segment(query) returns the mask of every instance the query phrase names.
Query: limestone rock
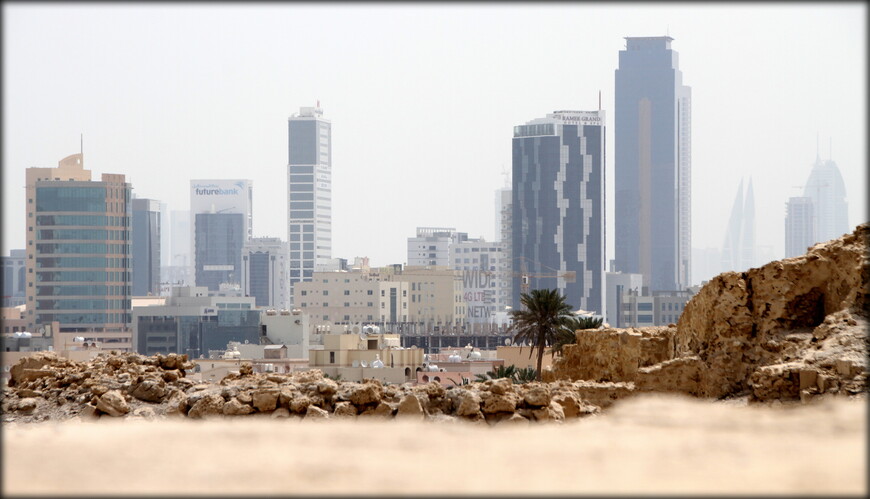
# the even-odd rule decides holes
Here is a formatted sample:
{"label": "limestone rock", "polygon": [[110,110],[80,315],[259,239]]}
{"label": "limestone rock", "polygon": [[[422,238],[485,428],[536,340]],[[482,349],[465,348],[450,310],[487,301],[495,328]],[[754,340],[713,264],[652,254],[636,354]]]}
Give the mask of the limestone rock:
{"label": "limestone rock", "polygon": [[188,411],[187,416],[194,419],[198,419],[222,415],[225,402],[222,396],[218,393],[212,392],[200,398],[193,403]]}
{"label": "limestone rock", "polygon": [[476,392],[469,390],[463,390],[459,398],[459,403],[455,412],[456,416],[472,416],[480,412],[481,408],[481,401],[480,397]]}
{"label": "limestone rock", "polygon": [[130,412],[130,407],[121,392],[117,390],[110,390],[100,396],[96,405],[96,409],[113,417],[120,417]]}
{"label": "limestone rock", "polygon": [[354,418],[357,414],[357,410],[355,406],[348,401],[343,401],[336,403],[333,414],[336,417],[347,417]]}
{"label": "limestone rock", "polygon": [[490,391],[494,394],[503,395],[513,390],[513,383],[511,379],[507,378],[499,378],[501,379],[492,380],[492,384],[490,386]]}
{"label": "limestone rock", "polygon": [[158,403],[162,400],[166,393],[165,388],[165,384],[161,381],[146,379],[134,386],[131,395],[136,398],[144,401]]}
{"label": "limestone rock", "polygon": [[347,399],[352,403],[358,407],[376,403],[380,401],[383,394],[383,388],[379,384],[369,383],[364,383],[362,384],[358,384],[350,389],[350,393],[347,395]]}
{"label": "limestone rock", "polygon": [[323,409],[315,406],[311,405],[306,410],[304,419],[308,420],[310,419],[314,420],[323,419],[329,419],[329,413]]}
{"label": "limestone rock", "polygon": [[423,419],[425,414],[418,398],[412,394],[408,394],[402,398],[398,406],[398,411],[395,417],[399,417],[411,419]]}
{"label": "limestone rock", "polygon": [[254,409],[251,405],[240,402],[237,398],[232,398],[224,404],[222,410],[223,414],[230,416],[245,415],[253,413]]}
{"label": "limestone rock", "polygon": [[324,396],[328,396],[332,395],[336,393],[338,388],[338,384],[333,380],[326,378],[328,379],[323,379],[317,382],[316,386],[317,392]]}
{"label": "limestone rock", "polygon": [[528,386],[523,396],[524,402],[530,406],[543,407],[550,405],[551,395],[550,390],[548,386],[537,383]]}
{"label": "limestone rock", "polygon": [[279,392],[277,389],[265,389],[263,390],[258,390],[252,393],[252,399],[253,405],[259,412],[267,412],[275,410],[278,404]]}
{"label": "limestone rock", "polygon": [[299,414],[306,412],[308,407],[312,405],[311,399],[307,396],[302,396],[294,397],[289,403],[289,407],[290,411]]}
{"label": "limestone rock", "polygon": [[17,406],[17,410],[21,412],[28,413],[33,412],[36,408],[38,402],[36,398],[30,397],[19,399]]}
{"label": "limestone rock", "polygon": [[518,396],[513,393],[505,393],[503,394],[493,394],[484,400],[482,409],[481,409],[484,414],[491,414],[503,412],[514,412],[516,408],[518,400]]}

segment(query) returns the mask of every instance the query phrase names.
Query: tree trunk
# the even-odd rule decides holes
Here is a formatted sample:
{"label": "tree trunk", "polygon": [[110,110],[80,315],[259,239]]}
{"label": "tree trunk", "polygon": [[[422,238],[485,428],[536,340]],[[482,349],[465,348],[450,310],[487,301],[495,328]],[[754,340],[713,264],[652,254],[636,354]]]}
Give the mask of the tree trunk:
{"label": "tree trunk", "polygon": [[546,346],[545,338],[543,334],[540,334],[538,340],[538,347],[537,366],[536,381],[542,381],[542,365],[543,353]]}

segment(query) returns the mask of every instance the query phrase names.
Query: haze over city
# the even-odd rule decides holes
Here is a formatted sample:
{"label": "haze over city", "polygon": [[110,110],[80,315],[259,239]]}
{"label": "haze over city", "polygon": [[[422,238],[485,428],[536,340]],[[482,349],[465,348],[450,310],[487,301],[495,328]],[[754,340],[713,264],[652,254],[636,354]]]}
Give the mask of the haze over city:
{"label": "haze over city", "polygon": [[690,5],[662,4],[625,5],[565,4],[542,5],[226,4],[80,5],[4,3],[3,254],[25,246],[25,168],[51,166],[83,147],[86,168],[95,173],[124,173],[137,196],[166,202],[170,210],[188,210],[190,179],[250,179],[253,183],[253,235],[287,238],[287,118],[301,107],[320,105],[332,126],[332,256],[346,258],[368,255],[373,266],[407,262],[407,240],[419,226],[453,227],[472,236],[495,240],[495,190],[504,186],[510,168],[512,128],[561,109],[594,111],[601,107],[606,113],[607,259],[613,258],[614,74],[625,37],[671,35],[685,85],[692,87],[692,248],[721,248],[739,180],[753,177],[758,245],[777,258],[783,257],[783,221],[787,199],[800,194],[817,155],[836,162],[846,183],[850,228],[866,220],[866,6],[862,4]]}

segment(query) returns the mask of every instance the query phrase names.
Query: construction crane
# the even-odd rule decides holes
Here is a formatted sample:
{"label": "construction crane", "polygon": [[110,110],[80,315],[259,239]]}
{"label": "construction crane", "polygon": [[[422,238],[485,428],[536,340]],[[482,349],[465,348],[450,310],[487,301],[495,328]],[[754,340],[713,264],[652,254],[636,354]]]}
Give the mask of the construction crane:
{"label": "construction crane", "polygon": [[571,283],[576,282],[576,271],[562,271],[564,272],[544,273],[516,272],[512,273],[513,277],[521,277],[521,293],[528,293],[529,289],[529,282],[530,278],[563,278],[566,282]]}

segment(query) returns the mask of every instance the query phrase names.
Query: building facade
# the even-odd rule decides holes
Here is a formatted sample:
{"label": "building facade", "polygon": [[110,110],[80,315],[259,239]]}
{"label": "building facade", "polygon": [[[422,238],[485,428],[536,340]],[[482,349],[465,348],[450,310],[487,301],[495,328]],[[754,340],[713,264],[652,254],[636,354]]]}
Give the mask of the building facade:
{"label": "building facade", "polygon": [[83,154],[74,154],[61,160],[56,168],[28,168],[26,172],[27,254],[27,320],[31,331],[38,330],[38,326],[58,321],[60,332],[117,332],[127,334],[130,317],[132,289],[131,260],[131,186],[120,174],[102,174],[101,181],[91,181],[91,171],[83,169]]}
{"label": "building facade", "polygon": [[511,274],[510,260],[505,256],[503,242],[488,242],[481,238],[479,239],[470,239],[451,245],[449,250],[451,267],[460,274],[463,285],[463,301],[466,308],[466,322],[471,324],[486,323],[501,320],[498,314],[503,313],[510,304],[510,296],[507,292],[510,286]]}
{"label": "building facade", "polygon": [[407,266],[435,266],[450,267],[450,245],[467,240],[467,234],[458,232],[453,228],[421,227],[417,227],[416,236],[407,240]]}
{"label": "building facade", "polygon": [[289,308],[290,298],[287,292],[288,282],[287,266],[288,248],[287,244],[278,238],[254,238],[243,246],[241,260],[241,287],[244,295],[254,297],[258,307],[269,307],[281,309]]}
{"label": "building facade", "polygon": [[682,290],[690,284],[691,264],[691,88],[683,85],[678,63],[678,55],[671,47],[672,37],[626,37],[626,49],[619,52],[619,65],[615,75],[615,272],[642,273],[651,290]]}
{"label": "building facade", "polygon": [[296,283],[310,280],[318,265],[328,264],[331,257],[332,240],[331,135],[331,122],[323,118],[323,113],[318,101],[317,107],[303,107],[288,119],[288,170],[287,174],[288,196],[288,213],[289,277],[291,296]]}
{"label": "building facade", "polygon": [[409,285],[390,281],[379,281],[362,272],[329,271],[331,272],[315,272],[310,281],[298,283],[294,290],[294,306],[309,315],[312,326],[347,326],[373,323],[396,323],[409,321]]}
{"label": "building facade", "polygon": [[606,297],[607,301],[606,308],[605,322],[611,327],[618,328],[622,328],[627,327],[623,315],[623,296],[630,292],[637,296],[641,296],[648,294],[644,288],[643,281],[643,276],[640,274],[628,274],[616,272],[606,272]]}
{"label": "building facade", "polygon": [[161,251],[163,246],[161,238],[162,232],[162,219],[159,202],[151,199],[134,199],[132,201],[132,284],[134,296],[159,295],[160,291]]}
{"label": "building facade", "polygon": [[193,359],[207,354],[209,350],[225,349],[230,341],[259,343],[260,333],[260,311],[255,308],[254,299],[249,297],[210,296],[207,287],[174,287],[164,305],[151,305],[134,308],[132,312],[134,344],[136,352],[146,355],[173,353],[186,354]]}
{"label": "building facade", "polygon": [[512,308],[520,310],[520,294],[534,289],[557,289],[574,309],[581,309],[603,315],[605,311],[605,113],[600,111],[558,111],[514,128],[512,184]]}
{"label": "building facade", "polygon": [[14,307],[22,305],[26,302],[27,271],[26,270],[26,251],[23,249],[12,249],[9,256],[2,257],[3,287],[3,292],[2,307]]}
{"label": "building facade", "polygon": [[808,248],[814,245],[818,240],[816,234],[813,201],[811,197],[790,197],[786,205],[785,230],[785,257],[789,258],[805,254]]}
{"label": "building facade", "polygon": [[205,286],[212,291],[218,290],[221,284],[239,284],[241,277],[241,248],[252,236],[252,182],[248,180],[191,180],[190,208],[191,222],[191,246],[193,254],[193,269],[192,274],[196,286]]}
{"label": "building facade", "polygon": [[621,297],[622,309],[621,328],[664,326],[677,323],[682,312],[694,293],[693,289],[688,288],[680,291],[670,291],[652,292],[652,295],[644,295],[634,290],[628,290]]}

